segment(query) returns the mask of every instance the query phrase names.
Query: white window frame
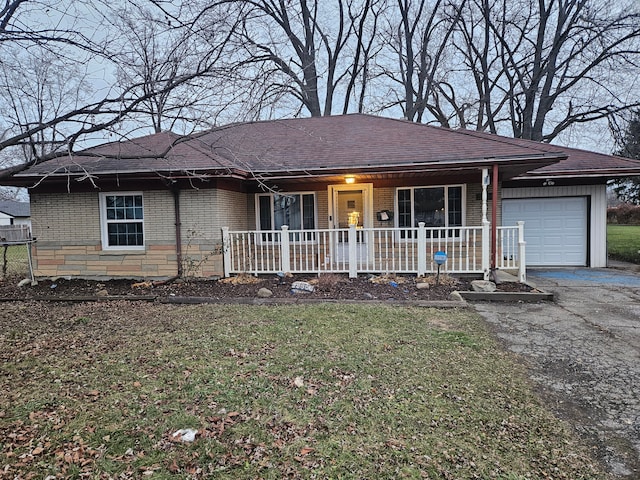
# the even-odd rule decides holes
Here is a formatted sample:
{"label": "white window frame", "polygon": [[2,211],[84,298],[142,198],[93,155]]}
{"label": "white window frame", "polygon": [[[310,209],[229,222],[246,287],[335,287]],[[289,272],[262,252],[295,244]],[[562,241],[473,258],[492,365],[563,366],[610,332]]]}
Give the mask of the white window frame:
{"label": "white window frame", "polygon": [[[445,225],[437,228],[464,228],[466,225],[466,219],[467,191],[466,184],[449,184],[445,185],[437,185],[415,186],[397,187],[394,196],[394,204],[395,214],[394,225],[396,229],[405,228],[416,228],[415,226],[409,227],[399,227],[400,216],[398,198],[398,192],[401,190],[411,190],[411,214],[412,224],[414,223],[415,215],[415,210],[414,191],[417,189],[427,189],[444,188],[445,221]],[[461,225],[451,226],[448,225],[449,213],[449,188],[461,187]],[[400,231],[398,231],[398,241],[416,241],[415,237],[409,237],[401,238]],[[453,240],[459,238],[458,235],[441,239],[442,240]],[[428,229],[433,227],[425,226]]]}
{"label": "white window frame", "polygon": [[[317,192],[313,191],[294,191],[291,192],[259,193],[255,195],[255,215],[256,231],[258,232],[257,239],[257,244],[278,244],[281,242],[274,240],[264,239],[262,233],[265,232],[281,232],[281,230],[277,230],[273,228],[270,230],[261,230],[260,225],[260,197],[269,197],[271,221],[272,228],[275,223],[274,212],[274,195],[284,196],[287,195],[300,195],[301,197],[305,195],[313,195],[314,199],[314,207],[313,211],[314,219],[314,225],[313,229],[292,229],[290,225],[289,230],[300,231],[314,232],[313,238],[309,239],[290,240],[291,242],[303,244],[315,243],[318,236],[314,233],[318,230],[318,203]],[[301,209],[303,204],[301,201]],[[303,214],[300,218],[303,219]]]}
{"label": "white window frame", "polygon": [[[144,251],[146,248],[146,238],[144,197],[143,193],[138,191],[128,192],[100,192],[99,197],[100,223],[102,250],[107,251]],[[106,196],[118,196],[122,197],[131,196],[141,196],[142,200],[143,215],[143,219],[133,219],[129,220],[125,219],[111,220],[107,220]],[[124,245],[110,246],[108,240],[108,225],[112,223],[142,223],[143,237],[143,245]]]}

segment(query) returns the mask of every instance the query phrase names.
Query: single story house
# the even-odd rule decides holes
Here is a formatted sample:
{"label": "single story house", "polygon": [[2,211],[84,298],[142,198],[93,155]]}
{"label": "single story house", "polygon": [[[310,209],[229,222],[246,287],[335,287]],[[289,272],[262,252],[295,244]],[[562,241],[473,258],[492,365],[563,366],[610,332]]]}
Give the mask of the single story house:
{"label": "single story house", "polygon": [[23,202],[11,200],[0,200],[0,226],[15,225],[24,225],[31,226],[30,211],[30,207],[29,202]]}
{"label": "single story house", "polygon": [[3,184],[29,188],[35,243],[34,264],[36,277],[72,276],[86,278],[164,278],[178,276],[215,277],[237,273],[314,272],[346,272],[353,276],[363,272],[430,273],[441,267],[447,271],[488,275],[495,269],[516,270],[523,279],[526,266],[606,266],[606,182],[608,178],[640,174],[640,162],[612,156],[467,130],[454,130],[369,115],[350,115],[238,123],[187,136],[164,132],[122,142],[108,143],[38,164],[3,180]]}

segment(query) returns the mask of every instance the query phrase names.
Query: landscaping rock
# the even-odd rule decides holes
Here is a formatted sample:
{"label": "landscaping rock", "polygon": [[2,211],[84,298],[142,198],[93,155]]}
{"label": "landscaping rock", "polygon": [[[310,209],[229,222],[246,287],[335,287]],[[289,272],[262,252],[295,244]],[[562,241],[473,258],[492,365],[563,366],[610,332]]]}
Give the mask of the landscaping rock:
{"label": "landscaping rock", "polygon": [[96,296],[101,297],[105,297],[109,295],[109,294],[108,290],[104,289],[103,289],[96,291]]}
{"label": "landscaping rock", "polygon": [[29,279],[23,279],[18,283],[18,287],[23,287],[31,284],[31,280]]}
{"label": "landscaping rock", "polygon": [[416,284],[416,288],[420,290],[421,289],[427,289],[431,288],[431,285],[427,282],[419,282],[417,283]]}
{"label": "landscaping rock", "polygon": [[479,292],[495,292],[497,288],[495,283],[493,282],[482,280],[475,280],[471,282],[472,291]]}
{"label": "landscaping rock", "polygon": [[257,296],[260,298],[268,298],[272,296],[273,294],[273,292],[267,288],[263,288],[265,287],[258,289]]}
{"label": "landscaping rock", "polygon": [[449,299],[453,301],[464,301],[464,300],[461,294],[457,291],[453,291],[449,296]]}

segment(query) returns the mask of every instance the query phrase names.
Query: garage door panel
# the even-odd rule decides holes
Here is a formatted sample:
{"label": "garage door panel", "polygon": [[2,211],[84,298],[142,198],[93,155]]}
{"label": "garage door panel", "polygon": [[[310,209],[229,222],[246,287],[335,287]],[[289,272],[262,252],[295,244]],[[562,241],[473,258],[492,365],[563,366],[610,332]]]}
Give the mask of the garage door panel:
{"label": "garage door panel", "polygon": [[541,228],[552,229],[560,229],[564,227],[562,226],[566,226],[565,222],[561,219],[559,219],[549,218],[544,224]]}
{"label": "garage door panel", "polygon": [[587,199],[583,197],[553,197],[551,198],[504,199],[502,215],[504,225],[513,225],[520,221],[525,221],[525,237],[527,253],[527,264],[534,266],[584,266],[587,262]]}

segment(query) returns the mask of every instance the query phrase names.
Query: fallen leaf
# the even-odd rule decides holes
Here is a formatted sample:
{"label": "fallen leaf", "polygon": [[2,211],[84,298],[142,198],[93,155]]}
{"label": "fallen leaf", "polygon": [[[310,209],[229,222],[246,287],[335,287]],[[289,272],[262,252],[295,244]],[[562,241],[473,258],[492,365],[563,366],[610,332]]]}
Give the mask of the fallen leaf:
{"label": "fallen leaf", "polygon": [[33,455],[39,455],[44,452],[44,448],[40,447],[36,447],[31,453]]}
{"label": "fallen leaf", "polygon": [[293,382],[296,387],[300,388],[304,386],[304,381],[302,377],[298,376],[297,378],[296,376]]}
{"label": "fallen leaf", "polygon": [[133,384],[133,385],[135,388],[139,388],[141,387],[141,383],[139,381],[135,381]]}
{"label": "fallen leaf", "polygon": [[301,456],[305,456],[315,451],[315,449],[310,447],[305,447],[301,449],[300,454]]}
{"label": "fallen leaf", "polygon": [[175,459],[174,459],[172,463],[168,468],[168,469],[171,473],[175,473],[179,472],[180,469]]}

